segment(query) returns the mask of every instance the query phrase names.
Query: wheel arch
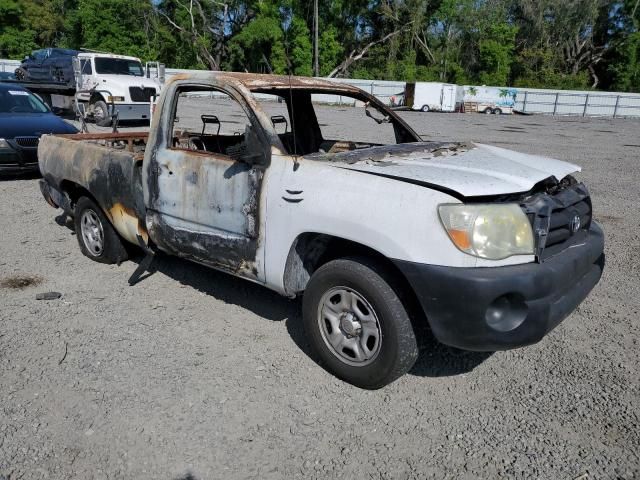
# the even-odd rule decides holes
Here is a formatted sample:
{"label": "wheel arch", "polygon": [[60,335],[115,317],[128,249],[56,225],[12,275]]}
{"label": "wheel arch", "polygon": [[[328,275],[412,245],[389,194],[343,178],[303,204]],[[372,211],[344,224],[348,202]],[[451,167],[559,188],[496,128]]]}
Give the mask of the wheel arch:
{"label": "wheel arch", "polygon": [[98,101],[102,101],[106,102],[106,100],[102,93],[93,91],[95,92],[92,92],[89,101],[89,103],[92,104],[96,103]]}
{"label": "wheel arch", "polygon": [[67,196],[69,203],[68,211],[66,213],[73,216],[76,204],[79,199],[84,196],[90,199],[106,214],[103,207],[93,194],[88,189],[77,183],[67,179],[60,181],[60,191]]}
{"label": "wheel arch", "polygon": [[411,300],[412,308],[418,300],[406,277],[394,263],[391,259],[375,249],[364,244],[336,236],[314,232],[306,232],[297,236],[291,245],[284,269],[283,280],[284,289],[287,294],[293,296],[303,292],[312,275],[318,268],[332,260],[347,257],[362,257],[373,260],[383,268],[385,274],[389,276],[391,280],[398,284],[403,291],[403,296]]}

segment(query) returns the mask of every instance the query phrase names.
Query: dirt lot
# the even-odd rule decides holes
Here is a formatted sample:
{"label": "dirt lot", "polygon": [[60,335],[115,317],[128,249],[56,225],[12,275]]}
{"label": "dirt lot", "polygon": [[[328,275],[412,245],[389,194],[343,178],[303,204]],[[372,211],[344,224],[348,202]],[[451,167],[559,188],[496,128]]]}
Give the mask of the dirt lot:
{"label": "dirt lot", "polygon": [[[81,255],[73,231],[56,223],[56,212],[41,199],[35,179],[0,180],[0,402],[0,479],[37,478],[69,479],[352,478],[404,479],[445,478],[640,479],[639,369],[640,257],[640,122],[627,120],[405,113],[410,123],[425,137],[472,140],[555,157],[582,165],[581,178],[591,187],[596,217],[604,226],[607,238],[607,266],[601,283],[575,313],[538,345],[492,355],[457,352],[424,338],[420,358],[412,372],[381,391],[363,391],[335,379],[313,361],[301,329],[298,301],[288,300],[255,285],[175,259],[159,258],[156,272],[132,288],[126,282],[140,258],[115,267],[96,264]],[[59,300],[36,301],[37,292],[61,291]],[[31,285],[15,285],[9,281],[15,276],[30,277]],[[328,123],[336,110],[324,106],[321,117]],[[357,120],[335,128],[363,128]]]}

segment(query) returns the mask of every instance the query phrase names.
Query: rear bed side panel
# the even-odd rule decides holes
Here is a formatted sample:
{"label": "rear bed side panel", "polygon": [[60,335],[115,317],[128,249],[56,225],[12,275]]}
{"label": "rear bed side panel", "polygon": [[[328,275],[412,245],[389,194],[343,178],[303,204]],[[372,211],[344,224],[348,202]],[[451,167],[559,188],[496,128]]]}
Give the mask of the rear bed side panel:
{"label": "rear bed side panel", "polygon": [[122,237],[133,243],[137,243],[136,235],[140,235],[146,241],[148,236],[144,224],[144,212],[141,183],[141,171],[142,157],[130,152],[122,151],[75,139],[49,135],[42,137],[38,150],[40,170],[47,183],[59,190],[66,189],[70,183],[86,189],[94,198]]}

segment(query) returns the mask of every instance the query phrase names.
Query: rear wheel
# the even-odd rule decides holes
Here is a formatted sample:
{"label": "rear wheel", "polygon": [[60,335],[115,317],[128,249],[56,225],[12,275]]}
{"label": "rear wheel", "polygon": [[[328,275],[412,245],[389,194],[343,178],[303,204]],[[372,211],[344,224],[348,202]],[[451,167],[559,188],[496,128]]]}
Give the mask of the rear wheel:
{"label": "rear wheel", "polygon": [[102,211],[92,200],[87,197],[81,197],[76,204],[74,215],[75,230],[79,245],[81,250],[84,255],[97,262],[109,264],[120,263],[128,258],[127,252],[119,236]]}
{"label": "rear wheel", "polygon": [[499,108],[497,108],[493,110],[493,113],[497,115],[501,115],[502,114],[502,110]]}
{"label": "rear wheel", "polygon": [[27,71],[21,67],[20,67],[15,70],[14,74],[17,80],[18,80],[22,81],[27,80]]}
{"label": "rear wheel", "polygon": [[421,107],[421,111],[424,112],[428,112],[430,111],[430,107],[428,105],[424,105]]}
{"label": "rear wheel", "polygon": [[305,329],[315,351],[329,371],[338,377],[361,388],[376,389],[387,385],[407,372],[414,364],[418,355],[417,343],[409,316],[399,296],[401,292],[384,266],[377,262],[366,258],[344,258],[329,262],[318,269],[311,278],[303,297],[303,314]]}
{"label": "rear wheel", "polygon": [[93,103],[93,117],[95,122],[97,126],[107,127],[111,126],[112,120],[108,108],[107,104],[102,100],[98,100]]}
{"label": "rear wheel", "polygon": [[492,114],[493,112],[493,110],[489,107],[487,107],[483,112],[483,113],[489,115],[487,114]]}

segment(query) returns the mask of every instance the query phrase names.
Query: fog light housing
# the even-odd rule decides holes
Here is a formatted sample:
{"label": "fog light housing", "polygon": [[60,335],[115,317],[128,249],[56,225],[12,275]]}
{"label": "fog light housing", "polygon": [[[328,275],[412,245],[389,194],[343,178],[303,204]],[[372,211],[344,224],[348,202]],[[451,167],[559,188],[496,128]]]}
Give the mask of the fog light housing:
{"label": "fog light housing", "polygon": [[517,293],[509,293],[496,298],[488,307],[485,314],[485,320],[488,326],[493,329],[500,332],[508,332],[514,330],[520,326],[526,318],[528,313],[528,308],[522,295]]}

